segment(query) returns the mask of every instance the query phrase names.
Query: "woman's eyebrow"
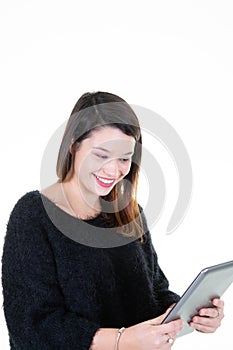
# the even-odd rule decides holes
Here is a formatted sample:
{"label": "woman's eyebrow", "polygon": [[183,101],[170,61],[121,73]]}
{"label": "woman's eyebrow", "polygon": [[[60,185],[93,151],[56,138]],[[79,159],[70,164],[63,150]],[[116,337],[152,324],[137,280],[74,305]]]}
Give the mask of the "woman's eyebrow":
{"label": "woman's eyebrow", "polygon": [[[97,149],[105,152],[110,153],[111,151],[102,147],[93,147],[93,149]],[[125,154],[123,155],[131,155],[135,152],[131,151]]]}

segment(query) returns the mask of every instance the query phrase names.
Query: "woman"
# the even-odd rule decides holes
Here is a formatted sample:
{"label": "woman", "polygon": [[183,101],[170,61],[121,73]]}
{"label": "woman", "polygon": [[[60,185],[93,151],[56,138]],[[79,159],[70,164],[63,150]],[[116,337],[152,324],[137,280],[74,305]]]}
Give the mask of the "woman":
{"label": "woman", "polygon": [[[183,320],[178,320],[162,325],[161,322],[173,304],[179,300],[179,296],[168,289],[168,281],[160,268],[143,212],[136,200],[136,193],[141,157],[141,132],[137,117],[129,105],[118,96],[105,92],[85,93],[75,105],[67,125],[60,148],[57,163],[57,173],[59,180],[54,184],[40,192],[36,191],[29,192],[19,200],[11,214],[5,239],[2,261],[2,276],[5,316],[8,329],[11,349],[30,350],[72,349],[87,350],[109,350],[113,349],[126,350],[170,349],[178,333],[183,327]],[[189,325],[202,332],[215,332],[223,317],[223,300],[213,299],[213,308],[202,309]]]}

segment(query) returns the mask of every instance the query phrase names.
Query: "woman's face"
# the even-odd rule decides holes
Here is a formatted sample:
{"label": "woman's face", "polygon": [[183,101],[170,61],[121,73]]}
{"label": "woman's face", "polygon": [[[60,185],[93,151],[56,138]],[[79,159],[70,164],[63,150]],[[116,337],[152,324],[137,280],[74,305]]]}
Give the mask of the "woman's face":
{"label": "woman's face", "polygon": [[131,165],[131,159],[134,152],[135,142],[134,137],[124,134],[120,129],[108,126],[103,127],[103,128],[93,131],[88,138],[83,140],[75,154],[73,180],[78,183],[78,185],[84,197],[89,194],[94,194],[98,196],[104,196],[108,194],[116,184],[120,181],[129,173]]}

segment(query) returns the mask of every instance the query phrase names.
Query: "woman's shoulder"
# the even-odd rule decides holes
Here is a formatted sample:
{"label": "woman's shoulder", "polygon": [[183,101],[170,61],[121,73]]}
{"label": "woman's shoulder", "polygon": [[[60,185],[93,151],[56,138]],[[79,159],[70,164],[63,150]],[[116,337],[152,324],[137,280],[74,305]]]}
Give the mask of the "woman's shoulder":
{"label": "woman's shoulder", "polygon": [[41,209],[42,207],[42,203],[46,198],[52,202],[55,203],[55,195],[57,191],[57,183],[54,184],[40,191],[38,190],[33,190],[25,194],[20,198],[19,198],[14,207],[12,212],[27,212],[27,211],[31,213],[37,211],[37,209]]}
{"label": "woman's shoulder", "polygon": [[24,208],[26,206],[35,204],[37,202],[41,195],[39,191],[40,190],[33,190],[29,192],[27,192],[18,199],[14,207],[14,209],[19,208]]}
{"label": "woman's shoulder", "polygon": [[33,215],[36,215],[41,208],[41,195],[39,191],[40,190],[35,190],[28,192],[19,198],[14,206],[10,215],[10,220],[18,219],[20,220],[24,219],[24,220]]}
{"label": "woman's shoulder", "polygon": [[24,223],[26,225],[31,224],[38,225],[39,222],[47,223],[48,211],[53,210],[57,207],[57,200],[59,203],[59,198],[57,195],[58,191],[57,190],[58,187],[56,183],[46,188],[41,190],[33,190],[24,194],[23,196],[19,198],[11,211],[8,224],[21,225]]}

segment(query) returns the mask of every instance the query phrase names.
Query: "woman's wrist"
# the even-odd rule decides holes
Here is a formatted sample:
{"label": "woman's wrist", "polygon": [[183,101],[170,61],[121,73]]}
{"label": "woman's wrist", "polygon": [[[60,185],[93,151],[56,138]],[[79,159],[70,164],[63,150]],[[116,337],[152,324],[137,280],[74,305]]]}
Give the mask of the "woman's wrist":
{"label": "woman's wrist", "polygon": [[118,349],[116,350],[132,350],[134,347],[134,345],[128,334],[128,328],[124,328],[124,330],[121,335],[118,342]]}
{"label": "woman's wrist", "polygon": [[118,329],[117,338],[116,339],[115,350],[119,350],[119,343],[121,336],[125,329],[125,327],[121,327],[123,328]]}
{"label": "woman's wrist", "polygon": [[[131,350],[132,348],[130,345],[130,343],[126,333],[127,333],[127,328],[124,328],[119,336],[119,330],[121,329],[109,328],[101,328],[96,332],[91,345],[90,350],[111,350],[109,349],[116,350]],[[115,347],[118,346],[118,348]]]}
{"label": "woman's wrist", "polygon": [[112,328],[99,328],[95,334],[91,345],[90,350],[108,350],[112,349],[115,350],[117,336],[118,334],[118,329]]}

